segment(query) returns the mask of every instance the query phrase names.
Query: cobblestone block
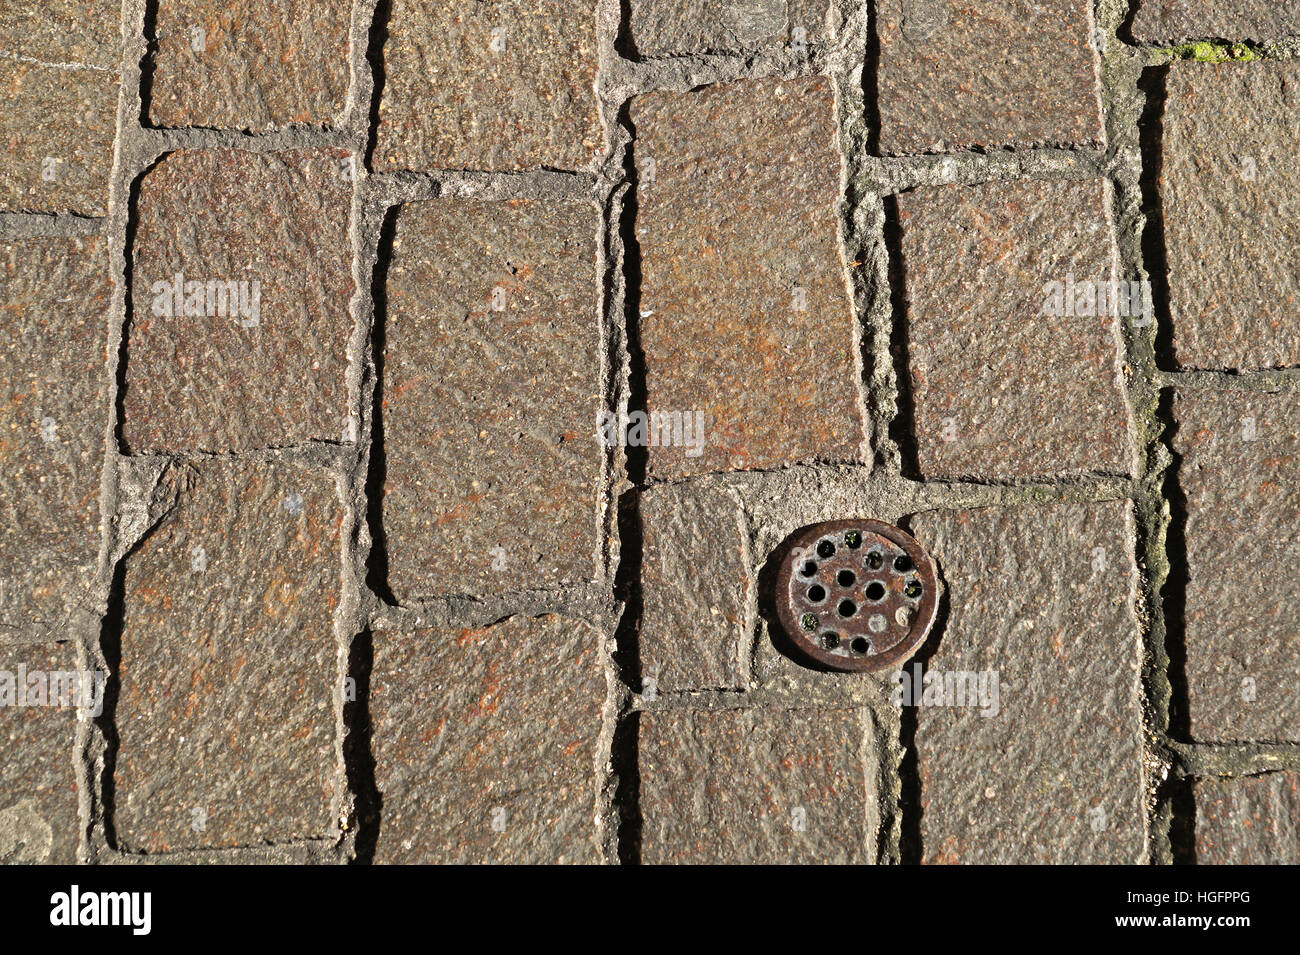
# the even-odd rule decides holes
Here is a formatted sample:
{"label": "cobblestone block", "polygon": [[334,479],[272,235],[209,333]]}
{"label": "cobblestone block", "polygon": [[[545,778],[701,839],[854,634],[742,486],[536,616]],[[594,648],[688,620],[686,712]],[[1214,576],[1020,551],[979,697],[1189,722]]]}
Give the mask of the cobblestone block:
{"label": "cobblestone block", "polygon": [[[907,343],[919,469],[926,478],[1018,479],[1093,472],[1126,475],[1134,465],[1131,417],[1121,380],[1119,320],[1110,307],[1116,264],[1108,210],[1110,189],[1101,181],[1072,182],[1052,181],[938,187],[905,194],[898,200],[907,313]],[[1103,285],[1105,301],[1085,290]]]}
{"label": "cobblestone block", "polygon": [[853,460],[863,440],[857,356],[862,334],[846,298],[845,272],[838,245],[837,207],[841,193],[833,94],[824,77],[722,84],[691,93],[656,93],[634,98],[631,107],[638,177],[635,231],[641,254],[640,335],[645,358],[649,411],[661,424],[650,437],[649,464],[653,476],[669,478],[711,471],[775,467],[807,459]]}
{"label": "cobblestone block", "polygon": [[437,200],[403,206],[397,219],[392,261],[388,274],[383,396],[387,480],[382,508],[391,586],[399,598],[543,588],[597,576],[604,449],[596,437],[597,410],[601,407],[595,238],[600,224],[595,208],[579,200],[454,203]]}
{"label": "cobblestone block", "polygon": [[55,636],[75,606],[89,603],[86,588],[93,578],[100,542],[100,486],[105,433],[111,409],[107,392],[106,328],[112,288],[102,238],[23,239],[0,244],[0,476],[4,505],[0,510],[0,538],[6,543],[0,554],[0,636],[34,632]]}
{"label": "cobblestone block", "polygon": [[[75,742],[77,701],[90,702],[86,697],[72,696],[73,706],[60,705],[62,694],[52,695],[51,690],[66,685],[67,674],[77,674],[76,653],[71,643],[0,647],[0,864],[35,863],[75,865],[80,829]],[[88,705],[85,716],[94,716],[94,708]]]}
{"label": "cobblestone block", "polygon": [[1177,481],[1185,498],[1186,578],[1183,617],[1190,730],[1196,741],[1266,740],[1300,741],[1300,631],[1294,609],[1300,601],[1300,579],[1290,572],[1300,554],[1300,487],[1295,480],[1300,457],[1300,400],[1296,396],[1253,393],[1178,391],[1173,409],[1177,426],[1172,445],[1181,458]]}
{"label": "cobblestone block", "polygon": [[739,504],[725,492],[660,485],[643,494],[641,501],[643,606],[639,639],[642,678],[657,691],[708,689],[743,689],[747,683],[747,646],[753,634],[755,575],[749,551],[749,535]]}
{"label": "cobblestone block", "polygon": [[1295,773],[1273,773],[1260,776],[1236,779],[1200,779],[1193,785],[1196,808],[1196,860],[1198,864],[1259,865],[1300,865],[1300,778]]}
{"label": "cobblestone block", "polygon": [[1267,42],[1300,32],[1300,4],[1293,0],[1234,0],[1226,4],[1213,0],[1140,0],[1132,27],[1133,36],[1140,42],[1176,42],[1182,40],[1206,39]]}
{"label": "cobblestone block", "polygon": [[876,814],[876,763],[870,716],[858,709],[804,709],[792,710],[661,711],[641,714],[639,731],[643,862],[650,864],[859,864],[875,862],[874,841],[879,821]]}
{"label": "cobblestone block", "polygon": [[916,687],[918,664],[909,664],[895,683],[896,702],[919,703],[916,736],[921,782],[923,859],[928,863],[1138,863],[1144,858],[1146,842],[1140,633],[1135,617],[1134,523],[1129,502],[924,513],[913,519],[916,536],[937,559],[948,596],[949,615],[937,649],[923,669],[931,685]]}
{"label": "cobblestone block", "polygon": [[292,466],[221,460],[168,472],[167,481],[180,502],[123,563],[123,620],[116,723],[120,740],[115,775],[115,827],[120,842],[130,851],[158,852],[186,848],[232,847],[331,835],[335,772],[335,707],[338,649],[332,623],[341,573],[340,528],[344,513],[331,475]]}
{"label": "cobblestone block", "polygon": [[348,344],[354,325],[349,303],[354,292],[348,224],[353,186],[345,174],[352,157],[336,150],[256,154],[239,150],[203,150],[172,153],[142,177],[138,203],[139,226],[134,241],[133,304],[124,405],[123,440],[130,452],[235,451],[319,441],[340,442],[351,431],[345,378]]}
{"label": "cobblestone block", "polygon": [[1099,146],[1104,139],[1097,71],[1098,56],[1091,46],[1095,25],[1089,0],[878,0],[876,26],[879,42],[878,99],[880,106],[880,148],[885,155],[936,152],[1017,144]]}
{"label": "cobblestone block", "polygon": [[600,633],[583,622],[550,615],[534,618],[516,617],[483,629],[421,631],[408,635],[377,633],[371,685],[372,746],[382,810],[375,861],[386,863],[590,863],[602,861],[596,820],[596,797],[605,780],[605,771],[597,766],[606,692]]}
{"label": "cobblestone block", "polygon": [[93,217],[106,215],[116,124],[121,60],[120,5],[86,0],[49,0],[40,4],[8,3],[0,13],[0,36],[5,37],[0,52],[0,89],[6,92],[6,106],[0,113],[0,139],[5,145],[6,159],[0,166],[0,212],[70,212]]}
{"label": "cobblestone block", "polygon": [[735,52],[781,46],[798,48],[823,43],[827,38],[827,0],[744,0],[738,3],[727,0],[705,0],[687,5],[669,0],[632,0],[629,33],[638,54],[645,56],[692,53]]}
{"label": "cobblestone block", "polygon": [[1300,325],[1295,318],[1300,298],[1300,279],[1293,265],[1300,252],[1300,195],[1291,185],[1300,155],[1300,130],[1292,120],[1300,110],[1300,63],[1177,63],[1168,76],[1160,187],[1168,263],[1174,360],[1183,368],[1250,369],[1300,366]]}
{"label": "cobblestone block", "polygon": [[293,124],[332,124],[343,114],[348,89],[351,4],[330,0],[234,0],[160,0],[157,6],[152,81],[148,113],[151,124],[162,126],[195,126],[264,131]]}
{"label": "cobblestone block", "polygon": [[605,147],[595,96],[597,61],[595,5],[555,0],[506,0],[468,5],[447,0],[431,3],[394,0],[383,57],[385,78],[380,107],[374,163],[377,170],[477,169],[511,171],[544,168],[585,169]]}

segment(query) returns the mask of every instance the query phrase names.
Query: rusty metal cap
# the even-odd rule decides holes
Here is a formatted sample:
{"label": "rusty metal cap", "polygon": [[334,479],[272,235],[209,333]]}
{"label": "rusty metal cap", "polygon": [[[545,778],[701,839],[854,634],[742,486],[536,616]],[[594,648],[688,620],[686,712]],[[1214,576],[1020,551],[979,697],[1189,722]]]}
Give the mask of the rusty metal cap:
{"label": "rusty metal cap", "polygon": [[786,539],[774,582],[777,617],[787,636],[802,653],[825,666],[842,671],[877,671],[902,664],[922,646],[935,620],[938,603],[938,585],[934,562],[914,538],[898,527],[868,518],[823,522],[803,528]]}

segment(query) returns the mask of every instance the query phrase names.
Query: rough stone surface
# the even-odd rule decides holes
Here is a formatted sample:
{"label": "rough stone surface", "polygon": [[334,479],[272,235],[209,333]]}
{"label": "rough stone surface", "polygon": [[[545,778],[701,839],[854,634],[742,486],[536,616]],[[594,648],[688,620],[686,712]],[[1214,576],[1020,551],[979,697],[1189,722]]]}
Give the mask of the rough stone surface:
{"label": "rough stone surface", "polygon": [[1293,263],[1300,254],[1300,194],[1291,186],[1300,157],[1300,132],[1293,120],[1300,110],[1300,63],[1209,63],[1175,63],[1168,76],[1160,186],[1168,264],[1174,359],[1187,368],[1248,369],[1300,366],[1300,325],[1295,318],[1300,302],[1300,281]]}
{"label": "rough stone surface", "polygon": [[383,55],[384,77],[374,162],[376,170],[480,169],[506,171],[546,168],[575,169],[587,167],[605,145],[594,92],[597,63],[595,4],[564,0],[503,0],[489,4],[467,4],[446,0],[433,3],[394,0]]}
{"label": "rough stone surface", "polygon": [[1229,4],[1217,0],[1139,0],[1139,5],[1133,20],[1132,34],[1140,42],[1172,42],[1197,39],[1219,39],[1227,41],[1250,41],[1265,42],[1300,33],[1300,4],[1293,0],[1233,0]]}
{"label": "rough stone surface", "polygon": [[92,578],[100,542],[99,498],[105,431],[111,408],[107,398],[106,331],[111,289],[105,245],[100,238],[32,239],[0,243],[0,460],[0,481],[4,504],[0,514],[0,628],[0,636],[33,631],[56,636],[74,606],[87,603],[86,587]]}
{"label": "rough stone surface", "polygon": [[948,620],[926,671],[997,673],[997,706],[957,706],[921,705],[918,710],[916,741],[922,790],[921,843],[925,863],[1137,863],[1145,857],[1145,782],[1143,764],[1141,637],[1135,618],[1134,522],[1128,501],[928,513],[914,518],[914,533],[936,558],[947,590]]}
{"label": "rough stone surface", "polygon": [[[0,864],[30,863],[75,864],[80,831],[75,747],[76,707],[49,705],[50,673],[76,671],[76,655],[71,643],[0,648],[0,694],[7,700],[0,708]],[[20,675],[27,677],[24,705],[15,705],[23,692],[19,686]],[[47,691],[39,703],[33,693],[42,687]]]}
{"label": "rough stone surface", "polygon": [[1300,600],[1300,578],[1290,571],[1300,556],[1300,485],[1295,481],[1300,458],[1300,398],[1292,395],[1179,391],[1176,396],[1174,450],[1182,458],[1177,481],[1186,499],[1185,537],[1187,569],[1184,616],[1185,663],[1192,739],[1200,741],[1257,740],[1300,741],[1300,630],[1295,609]]}
{"label": "rough stone surface", "polygon": [[879,45],[878,85],[881,151],[887,155],[1013,145],[1100,145],[1104,139],[1097,73],[1097,55],[1089,45],[1095,29],[1090,0],[878,0],[876,23]]}
{"label": "rough stone surface", "polygon": [[663,478],[721,470],[769,468],[808,459],[850,460],[858,456],[863,430],[858,396],[860,331],[847,300],[844,269],[837,240],[840,169],[832,88],[823,77],[790,80],[761,80],[712,86],[698,92],[649,94],[635,98],[630,107],[638,175],[635,233],[641,254],[640,326],[650,414],[704,413],[704,447],[663,444],[649,449],[650,473]]}
{"label": "rough stone surface", "polygon": [[1273,773],[1250,778],[1198,780],[1193,787],[1196,810],[1196,860],[1198,864],[1263,865],[1300,865],[1300,777],[1293,773]]}
{"label": "rough stone surface", "polygon": [[857,709],[801,709],[793,710],[664,711],[641,714],[639,731],[642,832],[642,861],[648,864],[860,864],[873,862],[876,827],[875,757],[869,716]]}
{"label": "rough stone surface", "polygon": [[408,635],[377,633],[371,686],[372,746],[382,810],[374,861],[388,863],[593,863],[602,859],[595,821],[597,795],[606,774],[596,763],[607,686],[600,653],[601,635],[587,623],[550,615],[535,618],[519,617],[482,629],[424,630]]}
{"label": "rough stone surface", "polygon": [[157,126],[198,126],[262,131],[297,123],[328,124],[342,114],[347,94],[351,4],[334,0],[235,0],[160,0],[157,7],[151,95],[148,105],[149,120]]}
{"label": "rough stone surface", "polygon": [[642,677],[660,691],[704,689],[744,689],[746,682],[747,646],[752,636],[755,581],[748,546],[748,531],[738,503],[725,492],[660,485],[641,496],[643,606],[639,639]]}
{"label": "rough stone surface", "polygon": [[119,841],[131,852],[242,846],[330,835],[335,770],[335,710],[338,650],[332,622],[339,591],[342,507],[329,474],[293,466],[226,460],[169,470],[166,481],[179,503],[124,562],[119,698],[114,715],[120,739],[115,774],[115,826]]}
{"label": "rough stone surface", "polygon": [[1102,181],[1058,182],[991,183],[980,187],[948,186],[918,190],[899,197],[908,353],[919,470],[927,478],[1026,478],[1089,472],[1125,474],[1133,467],[1132,424],[1120,374],[1121,341],[1116,316],[1045,315],[1048,282],[1111,282],[1115,274],[1115,254],[1108,214],[1109,190]]}
{"label": "rough stone surface", "polygon": [[[144,175],[140,185],[137,232],[134,240],[133,301],[124,403],[123,439],[129,451],[229,451],[343,439],[348,428],[346,375],[348,342],[354,326],[349,304],[354,290],[348,225],[352,186],[343,173],[348,153],[322,150],[265,154],[215,149],[172,153]],[[183,276],[187,297],[178,316],[173,288],[176,274]],[[237,310],[223,293],[230,282],[240,283]],[[192,295],[191,283],[204,283],[204,295]]]}
{"label": "rough stone surface", "polygon": [[387,479],[382,507],[390,586],[398,597],[532,590],[596,576],[604,450],[594,434],[600,397],[596,246],[599,217],[593,205],[577,200],[457,203],[436,200],[404,206],[398,214],[392,260],[387,279],[383,405]]}
{"label": "rough stone surface", "polygon": [[0,15],[0,89],[6,92],[5,108],[0,114],[0,142],[4,143],[5,159],[0,165],[0,212],[69,212],[98,217],[106,213],[115,134],[121,62],[120,4],[81,0],[49,0],[40,4],[7,3]]}
{"label": "rough stone surface", "polygon": [[738,3],[731,0],[703,0],[685,5],[675,0],[633,0],[630,6],[629,34],[637,53],[643,56],[690,53],[734,52],[762,48],[820,44],[828,38],[827,22],[828,0],[744,0]]}

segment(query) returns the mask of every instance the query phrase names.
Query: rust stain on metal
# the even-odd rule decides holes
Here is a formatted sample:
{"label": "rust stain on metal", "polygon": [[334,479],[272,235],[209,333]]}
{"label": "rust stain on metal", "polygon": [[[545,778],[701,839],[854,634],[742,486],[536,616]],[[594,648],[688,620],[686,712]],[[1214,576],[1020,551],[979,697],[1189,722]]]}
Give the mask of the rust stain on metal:
{"label": "rust stain on metal", "polygon": [[877,671],[902,664],[922,646],[933,624],[937,609],[938,585],[934,562],[915,539],[898,527],[869,519],[850,519],[808,525],[785,540],[777,574],[775,592],[777,616],[787,636],[802,653],[825,666],[841,671]]}

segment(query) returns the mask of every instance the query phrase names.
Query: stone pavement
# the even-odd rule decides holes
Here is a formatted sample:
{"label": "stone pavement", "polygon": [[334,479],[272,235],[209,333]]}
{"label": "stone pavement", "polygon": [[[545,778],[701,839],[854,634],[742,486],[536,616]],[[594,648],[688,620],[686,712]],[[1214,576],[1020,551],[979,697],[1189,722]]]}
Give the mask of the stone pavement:
{"label": "stone pavement", "polygon": [[[1299,187],[1300,3],[1265,0],[502,0],[473,4],[403,0],[56,0],[0,6],[6,161],[0,169],[0,490],[0,859],[11,862],[394,862],[1281,863],[1300,859],[1300,574]],[[903,525],[935,556],[943,589],[936,631],[902,673],[840,674],[807,666],[774,631],[773,552],[804,525],[855,515]]]}

